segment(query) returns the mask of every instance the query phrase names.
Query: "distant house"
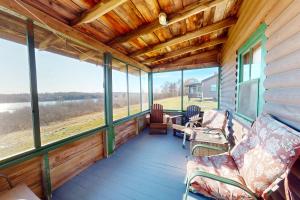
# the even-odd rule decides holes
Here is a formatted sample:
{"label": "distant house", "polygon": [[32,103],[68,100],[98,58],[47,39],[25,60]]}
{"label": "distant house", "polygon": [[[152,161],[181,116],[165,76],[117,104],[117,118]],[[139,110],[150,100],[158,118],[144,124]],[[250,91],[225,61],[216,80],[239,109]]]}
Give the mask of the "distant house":
{"label": "distant house", "polygon": [[217,98],[217,89],[218,75],[216,74],[214,75],[209,77],[197,83],[192,83],[185,86],[188,87],[188,97],[189,99],[194,98],[199,98],[203,100],[206,99],[212,99],[216,100]]}

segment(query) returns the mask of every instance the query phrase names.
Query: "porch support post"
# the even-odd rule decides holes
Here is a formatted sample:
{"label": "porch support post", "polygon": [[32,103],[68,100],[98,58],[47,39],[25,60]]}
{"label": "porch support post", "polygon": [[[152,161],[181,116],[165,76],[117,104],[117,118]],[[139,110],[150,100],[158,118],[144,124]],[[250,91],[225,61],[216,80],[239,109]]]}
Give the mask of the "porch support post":
{"label": "porch support post", "polygon": [[105,85],[104,83],[105,91],[105,118],[107,127],[106,136],[106,148],[107,156],[108,156],[113,153],[115,146],[115,137],[113,123],[113,114],[112,91],[112,56],[110,53],[106,52],[104,54],[104,65]]}
{"label": "porch support post", "polygon": [[141,74],[142,76],[141,71],[141,69],[139,69],[139,74],[140,88],[140,112],[144,111],[143,110],[143,105],[142,107],[143,102],[141,101],[143,101],[142,94],[142,79]]}
{"label": "porch support post", "polygon": [[47,153],[43,155],[42,168],[42,176],[43,186],[44,196],[45,200],[51,200],[52,198],[52,189],[51,182],[50,171],[49,158],[48,153]]}
{"label": "porch support post", "polygon": [[28,55],[30,82],[31,103],[32,113],[33,132],[34,136],[34,145],[36,149],[40,148],[41,147],[40,126],[39,115],[38,96],[37,85],[36,66],[35,57],[34,36],[34,28],[33,21],[31,20],[27,20],[26,35],[26,36]]}
{"label": "porch support post", "polygon": [[127,116],[130,116],[130,103],[129,100],[130,102],[129,91],[129,76],[128,71],[129,73],[129,67],[127,63],[126,65],[126,77],[127,83],[126,81],[127,87]]}
{"label": "porch support post", "polygon": [[184,91],[184,87],[183,74],[183,70],[181,70],[181,111],[182,113],[184,109],[183,107],[183,103],[184,97],[183,99]]}
{"label": "porch support post", "polygon": [[148,75],[148,91],[149,89],[148,94],[149,108],[150,110],[153,104],[153,72],[149,72]]}
{"label": "porch support post", "polygon": [[220,109],[220,104],[221,90],[221,68],[219,65],[218,70],[218,86],[217,84],[218,88],[217,89],[219,90],[217,91],[218,93],[218,109]]}

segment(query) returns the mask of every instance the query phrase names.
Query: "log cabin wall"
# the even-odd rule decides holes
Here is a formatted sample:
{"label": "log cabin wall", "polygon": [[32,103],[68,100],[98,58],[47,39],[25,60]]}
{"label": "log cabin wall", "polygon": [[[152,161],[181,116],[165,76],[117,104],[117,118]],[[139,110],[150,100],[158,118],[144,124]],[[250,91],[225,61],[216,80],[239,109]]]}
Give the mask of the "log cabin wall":
{"label": "log cabin wall", "polygon": [[266,79],[264,83],[265,91],[264,98],[266,102],[264,108],[265,111],[272,114],[282,121],[300,130],[300,83],[299,79],[300,75],[300,0],[294,0],[292,1],[285,1],[275,6],[273,10],[268,14],[265,21],[268,26],[266,31],[266,35],[268,38],[266,46],[267,50],[266,62],[267,64],[265,71]]}
{"label": "log cabin wall", "polygon": [[279,0],[244,0],[239,11],[238,16],[238,20],[235,26],[230,29],[228,39],[223,48],[221,58],[221,63],[222,67],[221,74],[221,85],[220,108],[228,110],[234,113],[235,109],[236,93],[237,69],[237,55],[236,53],[241,46],[245,43],[250,36],[259,26],[264,20],[267,14],[278,1]]}
{"label": "log cabin wall", "polygon": [[[221,77],[221,91],[220,108],[229,110],[234,114],[236,104],[237,58],[236,52],[247,40],[254,31],[258,28],[261,23],[266,23],[267,27],[266,31],[267,41],[266,47],[267,49],[265,74],[266,78],[264,82],[265,91],[264,96],[265,103],[263,109],[266,112],[271,114],[280,120],[296,129],[300,130],[300,92],[300,83],[299,79],[300,75],[300,0],[286,0],[282,1],[272,0],[267,1],[255,0],[245,0],[243,3],[239,12],[239,18],[237,24],[229,30],[229,38],[223,49],[221,61],[222,68]],[[300,186],[300,159],[298,159],[289,176],[290,187],[295,199],[300,199],[299,184]],[[285,199],[285,194],[283,185],[281,182],[279,189],[271,195],[270,199],[279,200]],[[233,120],[233,127],[238,124],[238,120]],[[239,129],[237,125],[235,129]]]}
{"label": "log cabin wall", "polygon": [[265,71],[266,78],[264,82],[264,86],[266,90],[264,96],[265,103],[264,107],[264,111],[272,114],[282,121],[297,129],[300,129],[300,105],[299,107],[300,98],[299,93],[300,83],[297,79],[300,75],[300,23],[300,4],[299,0],[289,0],[283,1],[271,0],[267,1],[253,0],[245,0],[242,5],[239,14],[239,18],[237,24],[229,32],[229,38],[223,49],[221,62],[223,67],[221,73],[221,93],[220,104],[221,108],[234,112],[236,104],[237,59],[236,52],[247,40],[250,36],[258,27],[262,22],[268,25],[266,32],[267,40],[267,52],[266,61],[267,65]]}

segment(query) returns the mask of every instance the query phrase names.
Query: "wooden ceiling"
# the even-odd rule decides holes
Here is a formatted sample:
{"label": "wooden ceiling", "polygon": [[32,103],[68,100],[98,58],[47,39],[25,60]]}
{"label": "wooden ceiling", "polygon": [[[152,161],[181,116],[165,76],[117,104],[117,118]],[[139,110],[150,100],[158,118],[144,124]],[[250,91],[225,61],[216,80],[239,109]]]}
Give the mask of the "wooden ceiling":
{"label": "wooden ceiling", "polygon": [[[80,32],[117,51],[133,60],[155,69],[186,65],[193,66],[199,64],[218,63],[218,52],[227,39],[228,29],[235,24],[238,11],[243,0],[101,0],[11,0],[10,7],[21,2],[39,11],[67,26],[70,30],[74,30]],[[61,42],[54,34],[46,37],[39,45],[39,48],[45,50],[52,42],[59,43]],[[87,60],[97,56],[98,52],[92,49],[78,55],[81,60]],[[158,17],[161,12],[166,13],[168,24],[165,26],[159,24]],[[4,2],[2,6],[9,7]]]}

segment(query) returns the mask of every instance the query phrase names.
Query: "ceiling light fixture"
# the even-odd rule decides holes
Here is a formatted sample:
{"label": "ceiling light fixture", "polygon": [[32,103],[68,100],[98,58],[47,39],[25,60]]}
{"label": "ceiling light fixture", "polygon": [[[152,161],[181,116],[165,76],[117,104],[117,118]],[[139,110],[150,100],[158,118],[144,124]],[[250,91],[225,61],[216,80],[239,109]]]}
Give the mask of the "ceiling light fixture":
{"label": "ceiling light fixture", "polygon": [[166,26],[168,24],[167,19],[167,14],[163,12],[162,11],[159,15],[159,23],[164,26]]}

